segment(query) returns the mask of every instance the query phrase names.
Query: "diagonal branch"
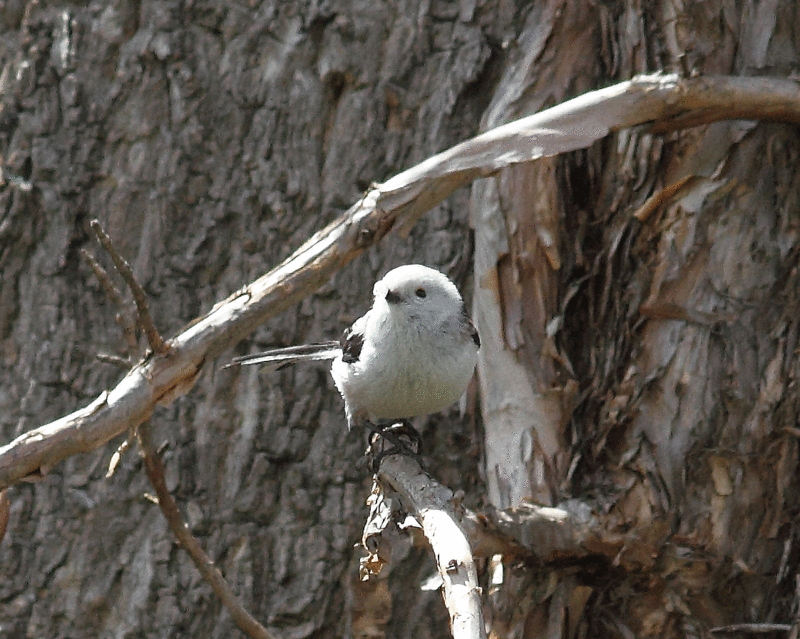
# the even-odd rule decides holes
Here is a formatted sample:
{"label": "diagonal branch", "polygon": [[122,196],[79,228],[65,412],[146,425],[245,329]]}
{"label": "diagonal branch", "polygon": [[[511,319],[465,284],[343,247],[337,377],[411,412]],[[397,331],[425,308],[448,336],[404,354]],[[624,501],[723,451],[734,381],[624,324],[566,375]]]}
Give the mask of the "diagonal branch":
{"label": "diagonal branch", "polygon": [[652,74],[586,94],[539,113],[496,128],[441,153],[373,188],[341,217],[314,235],[283,263],[223,301],[167,343],[171,351],[150,355],[133,367],[113,390],[103,392],[94,402],[72,414],[24,434],[0,449],[0,489],[25,478],[36,479],[69,455],[93,450],[149,417],[157,403],[165,404],[191,390],[206,360],[214,358],[252,332],[259,325],[301,300],[328,280],[336,272],[393,229],[405,233],[423,213],[450,195],[455,189],[508,166],[585,147],[615,130],[648,124],[653,132],[663,132],[731,118],[765,119],[800,123],[800,91],[796,82],[782,79],[719,77],[686,78]]}

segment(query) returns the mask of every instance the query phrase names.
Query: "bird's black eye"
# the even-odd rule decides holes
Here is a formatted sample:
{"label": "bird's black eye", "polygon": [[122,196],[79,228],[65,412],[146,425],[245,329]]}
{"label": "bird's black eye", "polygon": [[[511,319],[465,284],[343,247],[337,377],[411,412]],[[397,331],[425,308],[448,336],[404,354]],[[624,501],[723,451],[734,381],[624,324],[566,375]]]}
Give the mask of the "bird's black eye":
{"label": "bird's black eye", "polygon": [[425,298],[426,296],[426,292],[424,288],[417,288],[415,292],[416,296],[420,298]]}

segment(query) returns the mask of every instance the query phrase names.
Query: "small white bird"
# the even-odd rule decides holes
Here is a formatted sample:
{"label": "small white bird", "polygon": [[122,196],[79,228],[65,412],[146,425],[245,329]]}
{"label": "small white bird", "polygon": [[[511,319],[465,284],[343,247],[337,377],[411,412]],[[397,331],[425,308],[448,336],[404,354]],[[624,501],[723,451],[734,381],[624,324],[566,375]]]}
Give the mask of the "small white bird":
{"label": "small white bird", "polygon": [[440,411],[457,401],[466,389],[475,368],[480,341],[477,331],[468,317],[462,298],[453,282],[436,270],[422,265],[412,264],[393,269],[374,285],[372,307],[345,332],[341,342],[329,342],[277,349],[233,359],[231,365],[267,364],[276,367],[301,361],[332,360],[331,373],[336,386],[344,400],[349,428],[366,420],[374,424],[379,420],[400,420]]}

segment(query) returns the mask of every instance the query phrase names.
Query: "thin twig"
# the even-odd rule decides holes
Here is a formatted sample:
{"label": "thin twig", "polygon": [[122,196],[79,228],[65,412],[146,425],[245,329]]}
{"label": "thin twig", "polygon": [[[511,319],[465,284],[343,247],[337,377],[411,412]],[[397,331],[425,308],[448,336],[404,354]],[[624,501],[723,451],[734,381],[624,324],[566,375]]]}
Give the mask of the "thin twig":
{"label": "thin twig", "polygon": [[107,272],[97,261],[87,249],[81,249],[80,254],[86,259],[107,295],[116,306],[121,309],[124,308],[124,301],[120,292],[112,282]]}
{"label": "thin twig", "polygon": [[754,634],[759,634],[777,632],[789,632],[793,626],[789,624],[761,623],[741,623],[711,628],[709,632],[716,633],[737,633],[742,632]]}
{"label": "thin twig", "polygon": [[166,354],[170,349],[169,345],[164,341],[154,324],[150,312],[146,294],[136,279],[130,266],[115,248],[111,239],[103,230],[98,220],[94,219],[89,224],[99,241],[111,258],[117,270],[131,291],[137,310],[139,322],[146,336],[151,349],[157,354]]}
{"label": "thin twig", "polygon": [[187,525],[184,521],[176,503],[167,489],[162,460],[153,447],[149,422],[143,422],[138,429],[138,440],[142,453],[146,472],[154,488],[158,503],[172,531],[180,544],[187,552],[204,579],[209,583],[228,611],[239,629],[254,639],[275,639],[272,635],[242,606],[219,570],[205,553],[196,538],[191,534]]}
{"label": "thin twig", "polygon": [[[129,310],[120,292],[113,283],[107,272],[87,250],[81,249],[80,253],[87,261],[106,294],[112,302],[119,310],[115,317],[123,332],[126,342],[129,355],[133,356],[137,349],[136,332],[136,327],[130,316]],[[131,362],[126,360],[128,368]]]}
{"label": "thin twig", "polygon": [[95,356],[99,361],[113,365],[124,370],[128,370],[132,364],[130,358],[123,357],[106,353],[97,353]]}

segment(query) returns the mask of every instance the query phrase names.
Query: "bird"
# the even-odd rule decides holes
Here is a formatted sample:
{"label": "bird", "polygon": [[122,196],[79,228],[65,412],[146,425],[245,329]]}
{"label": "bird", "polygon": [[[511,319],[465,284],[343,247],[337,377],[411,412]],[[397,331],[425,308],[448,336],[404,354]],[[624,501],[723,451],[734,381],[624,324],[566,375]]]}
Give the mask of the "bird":
{"label": "bird", "polygon": [[469,318],[464,302],[455,284],[444,274],[433,268],[418,264],[407,264],[391,270],[374,284],[372,307],[345,331],[341,340],[280,348],[235,358],[227,365],[266,365],[274,369],[299,362],[332,360],[331,373],[335,386],[344,400],[348,429],[358,425],[376,426],[384,420],[407,420],[441,411],[456,402],[466,390],[475,369],[480,342],[478,332]]}

